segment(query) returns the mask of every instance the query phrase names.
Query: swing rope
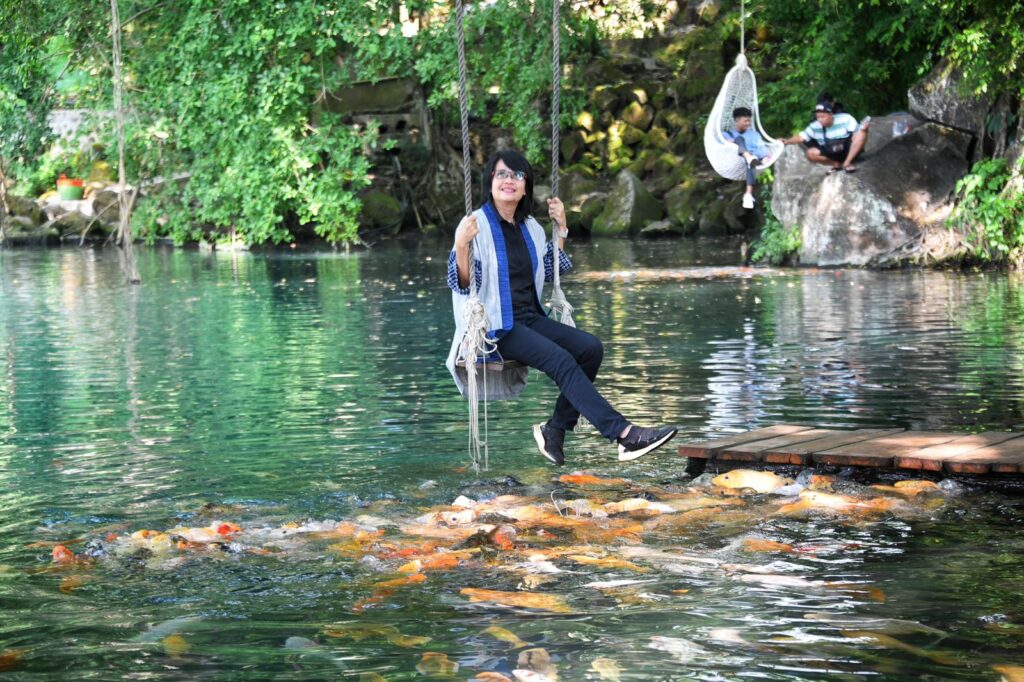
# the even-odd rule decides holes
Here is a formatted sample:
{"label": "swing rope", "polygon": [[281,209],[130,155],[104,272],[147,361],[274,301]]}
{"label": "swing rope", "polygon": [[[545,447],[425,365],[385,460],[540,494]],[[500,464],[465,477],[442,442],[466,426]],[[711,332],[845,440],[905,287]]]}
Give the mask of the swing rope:
{"label": "swing rope", "polygon": [[[469,263],[470,295],[464,309],[463,323],[464,335],[459,348],[459,358],[466,371],[466,396],[469,407],[469,449],[475,472],[489,468],[487,399],[484,400],[484,434],[481,440],[479,404],[481,395],[477,377],[482,371],[483,394],[487,395],[487,365],[480,362],[496,351],[496,343],[486,337],[488,322],[485,309],[479,298],[472,249],[471,245]],[[456,23],[459,83],[460,122],[462,143],[465,213],[469,216],[472,212],[471,164],[464,26],[464,0],[456,0]],[[552,27],[552,156],[551,197],[559,197],[560,110],[561,69],[560,62],[560,0],[553,0]],[[552,318],[571,327],[576,327],[572,317],[573,307],[568,302],[560,285],[560,247],[557,226],[552,226],[553,255],[553,287],[549,304]]]}
{"label": "swing rope", "polygon": [[[553,0],[552,23],[552,64],[551,163],[551,196],[556,199],[559,195],[560,127],[560,94],[561,84],[560,45],[560,0]],[[572,315],[574,308],[567,300],[560,286],[560,239],[556,225],[552,225],[553,256],[553,283],[551,296],[548,302],[551,316],[556,320],[571,327],[576,327]]]}
{"label": "swing rope", "polygon": [[741,46],[740,53],[745,55],[745,0],[741,0],[741,23],[740,40]]}
{"label": "swing rope", "polygon": [[[480,438],[480,429],[478,372],[482,371],[483,388],[486,396],[486,368],[477,363],[494,350],[494,344],[486,338],[488,323],[485,309],[478,295],[472,245],[469,251],[469,268],[470,296],[464,308],[463,327],[465,332],[460,345],[459,356],[464,362],[466,373],[467,398],[469,413],[469,449],[474,471],[478,473],[489,468],[487,402],[484,400],[484,438]],[[462,0],[456,0],[456,24],[459,79],[459,98],[463,161],[465,215],[472,215],[472,188],[466,65],[464,31],[464,8]]]}

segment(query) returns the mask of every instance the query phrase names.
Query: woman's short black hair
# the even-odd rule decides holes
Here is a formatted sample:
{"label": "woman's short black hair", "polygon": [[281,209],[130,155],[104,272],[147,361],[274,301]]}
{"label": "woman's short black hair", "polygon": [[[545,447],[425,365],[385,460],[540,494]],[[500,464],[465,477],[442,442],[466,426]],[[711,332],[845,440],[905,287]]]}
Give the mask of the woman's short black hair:
{"label": "woman's short black hair", "polygon": [[525,194],[519,202],[515,211],[515,221],[520,224],[532,213],[534,200],[533,196],[534,180],[532,167],[526,158],[518,152],[513,150],[501,150],[492,155],[486,164],[483,173],[481,185],[481,206],[486,203],[493,203],[491,192],[492,181],[498,160],[503,161],[507,167],[513,171],[520,171],[526,174],[526,180]]}
{"label": "woman's short black hair", "polygon": [[752,112],[749,108],[745,107],[738,107],[733,110],[733,117],[734,119],[742,117],[752,117]]}

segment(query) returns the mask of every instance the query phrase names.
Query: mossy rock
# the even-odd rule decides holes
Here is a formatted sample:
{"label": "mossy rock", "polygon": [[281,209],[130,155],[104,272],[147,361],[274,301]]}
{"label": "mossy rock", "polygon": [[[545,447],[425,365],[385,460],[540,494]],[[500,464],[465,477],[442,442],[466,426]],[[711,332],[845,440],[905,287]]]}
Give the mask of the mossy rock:
{"label": "mossy rock", "polygon": [[714,201],[704,206],[701,211],[698,220],[697,234],[701,236],[725,236],[730,234],[730,230],[729,225],[725,217],[725,213],[727,206],[726,202],[720,201]]}
{"label": "mossy rock", "polygon": [[604,58],[591,61],[581,69],[580,76],[580,81],[586,83],[615,83],[624,80],[626,76],[625,72],[614,62]]}
{"label": "mossy rock", "polygon": [[715,22],[719,15],[721,7],[718,0],[700,0],[696,8],[697,15],[702,22],[709,25]]}
{"label": "mossy rock", "polygon": [[626,123],[643,131],[647,130],[651,127],[656,112],[652,106],[645,104],[641,104],[635,101],[630,103],[621,110],[619,114],[619,118]]}
{"label": "mossy rock", "polygon": [[625,144],[623,138],[625,132],[626,124],[621,121],[616,121],[607,127],[605,135],[605,148],[610,156],[616,154]]}
{"label": "mossy rock", "polygon": [[100,219],[111,224],[117,223],[120,219],[120,215],[119,194],[115,189],[107,188],[93,193],[93,208],[96,215],[100,216]]}
{"label": "mossy rock", "polygon": [[668,218],[678,225],[682,226],[688,235],[697,231],[700,219],[705,207],[719,196],[718,188],[722,182],[714,176],[695,173],[690,164],[683,163],[672,171],[670,178],[678,181],[663,195]]}
{"label": "mossy rock", "polygon": [[401,223],[403,210],[399,201],[390,195],[380,190],[372,189],[361,196],[362,206],[360,213],[360,223],[363,227],[373,229],[390,229],[397,233]]}
{"label": "mossy rock", "polygon": [[567,221],[570,229],[590,234],[595,220],[602,212],[608,197],[608,193],[595,192],[585,196],[578,207],[570,208],[567,212]]}
{"label": "mossy rock", "polygon": [[592,230],[594,234],[610,236],[623,236],[635,234],[644,226],[653,221],[659,220],[664,214],[664,207],[647,189],[636,175],[624,169],[617,175],[615,187],[609,196],[600,215],[595,218]]}
{"label": "mossy rock", "polygon": [[689,170],[685,165],[683,159],[669,153],[661,153],[651,150],[653,158],[649,162],[646,169],[651,176],[648,185],[655,194],[663,194],[682,181]]}
{"label": "mossy rock", "polygon": [[633,147],[645,142],[645,135],[644,131],[626,123],[622,130],[622,141],[628,146]]}
{"label": "mossy rock", "polygon": [[670,151],[681,156],[690,156],[703,154],[703,142],[701,137],[688,130],[680,130],[671,138]]}
{"label": "mossy rock", "polygon": [[681,40],[687,52],[687,57],[675,89],[677,102],[699,102],[713,100],[721,86],[725,73],[722,61],[723,44],[721,36],[715,29],[706,27],[696,27]]}
{"label": "mossy rock", "polygon": [[91,165],[86,181],[90,183],[95,182],[109,183],[114,181],[115,175],[114,170],[108,162],[104,161],[94,161]]}
{"label": "mossy rock", "polygon": [[576,124],[579,128],[588,132],[593,132],[596,128],[596,123],[594,115],[588,111],[583,111],[576,117]]}
{"label": "mossy rock", "polygon": [[25,216],[12,216],[5,225],[4,232],[4,240],[8,245],[56,244],[59,240],[60,234],[54,226],[31,225]]}
{"label": "mossy rock", "polygon": [[602,188],[602,183],[593,172],[586,174],[567,170],[562,172],[560,179],[560,194],[566,206],[582,204],[582,198]]}
{"label": "mossy rock", "polygon": [[583,134],[579,131],[571,131],[562,137],[560,144],[561,158],[568,163],[573,163],[580,159],[585,150],[586,145],[586,141]]}
{"label": "mossy rock", "polygon": [[63,237],[73,234],[77,235],[100,225],[100,221],[82,214],[77,211],[69,211],[57,217],[53,222],[52,225],[57,231]]}
{"label": "mossy rock", "polygon": [[645,149],[640,151],[637,157],[627,168],[638,177],[642,177],[650,173],[655,165],[658,157],[658,152],[654,150]]}
{"label": "mossy rock", "polygon": [[44,216],[42,210],[37,202],[31,198],[8,194],[6,198],[8,206],[13,216],[20,216],[26,218],[33,226],[42,224],[44,221]]}
{"label": "mossy rock", "polygon": [[646,134],[644,141],[644,146],[650,149],[655,149],[663,151],[668,150],[670,146],[670,139],[665,129],[660,127],[652,127]]}
{"label": "mossy rock", "polygon": [[684,130],[688,130],[692,125],[690,120],[674,109],[659,110],[653,125],[666,129],[667,132],[672,132]]}
{"label": "mossy rock", "polygon": [[627,104],[635,103],[642,106],[649,103],[649,98],[648,91],[643,87],[631,84],[627,84],[616,87],[616,91],[621,101]]}
{"label": "mossy rock", "polygon": [[596,171],[598,171],[604,168],[604,161],[601,155],[592,152],[588,152],[583,155],[580,163]]}
{"label": "mossy rock", "polygon": [[597,173],[591,166],[584,162],[573,164],[562,169],[562,174],[566,176],[576,175],[585,178],[592,179],[597,177]]}
{"label": "mossy rock", "polygon": [[599,130],[583,138],[588,146],[592,146],[596,144],[599,144],[607,139],[608,133],[603,130]]}
{"label": "mossy rock", "polygon": [[604,86],[598,86],[591,94],[589,100],[590,104],[596,109],[603,112],[613,111],[622,106],[623,103],[620,95],[615,88]]}
{"label": "mossy rock", "polygon": [[[610,158],[607,164],[608,173],[617,174],[627,168],[633,161],[632,155],[621,154],[613,158]],[[624,151],[629,151],[627,147]]]}

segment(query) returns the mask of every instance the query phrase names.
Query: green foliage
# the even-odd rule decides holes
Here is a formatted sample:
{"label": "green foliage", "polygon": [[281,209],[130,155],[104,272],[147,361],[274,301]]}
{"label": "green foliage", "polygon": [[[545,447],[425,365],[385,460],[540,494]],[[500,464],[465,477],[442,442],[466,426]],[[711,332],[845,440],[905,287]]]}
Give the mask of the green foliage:
{"label": "green foliage", "polygon": [[[126,85],[128,179],[148,183],[146,201],[140,203],[135,227],[147,239],[168,235],[179,242],[200,238],[240,238],[250,243],[291,241],[295,226],[308,222],[329,242],[346,242],[356,238],[359,190],[369,184],[370,158],[378,144],[375,127],[354,127],[321,106],[337,90],[354,82],[417,73],[439,120],[457,121],[457,76],[454,28],[449,0],[373,0],[327,4],[314,0],[224,0],[213,6],[203,0],[156,3],[122,0],[120,6]],[[0,0],[5,23],[0,31],[0,158],[32,192],[47,186],[65,161],[41,156],[50,143],[44,123],[50,107],[62,104],[104,112],[111,109],[109,4],[100,0],[82,0],[73,6],[29,0]],[[467,3],[467,47],[473,113],[511,131],[515,142],[543,169],[549,147],[551,1],[500,0],[494,3]],[[615,32],[601,27],[584,6],[563,8],[562,57],[569,70],[597,48],[598,38]],[[653,3],[622,0],[604,16],[622,32],[629,32],[657,8]],[[562,119],[569,124],[583,104],[584,93],[569,78],[564,89]],[[107,148],[115,148],[113,122],[108,117],[100,136]]]}
{"label": "green foliage", "polygon": [[802,246],[801,229],[798,225],[791,229],[787,229],[775,215],[771,208],[771,201],[772,183],[774,178],[772,170],[769,169],[760,174],[759,179],[764,188],[762,192],[761,203],[765,211],[765,223],[758,238],[752,245],[751,258],[754,262],[765,263],[771,265],[784,265],[792,262]]}
{"label": "green foliage", "polygon": [[[494,4],[473,6],[465,20],[467,75],[472,115],[490,118],[492,123],[510,130],[515,143],[533,163],[546,167],[550,141],[550,115],[548,106],[552,85],[551,51],[552,47],[551,0],[500,0]],[[458,113],[458,70],[454,19],[431,27],[422,33],[416,49],[415,71],[430,93],[428,103],[433,109],[444,107],[454,115]],[[567,5],[562,11],[561,58],[563,65],[576,63],[597,48],[598,30],[585,11],[571,12]],[[585,93],[571,87],[571,80],[566,79],[562,96],[560,118],[563,126],[570,126],[585,103]]]}
{"label": "green foliage", "polygon": [[957,228],[966,235],[973,245],[975,256],[983,260],[1004,260],[1019,257],[1024,248],[1024,189],[1021,185],[1021,175],[1024,171],[1024,156],[1017,164],[1016,176],[1005,159],[1000,158],[984,160],[976,163],[971,172],[957,183],[959,199],[956,209],[950,219],[950,226]]}
{"label": "green foliage", "polygon": [[759,0],[748,4],[748,28],[771,37],[763,44],[753,44],[749,55],[756,69],[778,78],[761,86],[762,115],[769,130],[791,131],[809,122],[815,98],[821,91],[832,91],[856,117],[905,108],[907,89],[944,56],[963,69],[967,86],[977,92],[1024,94],[1024,66],[1019,55],[1024,54],[1024,3],[995,0],[861,0],[849,3],[836,0]]}
{"label": "green foliage", "polygon": [[[215,13],[201,0],[178,2],[144,16],[130,36],[129,47],[134,76],[144,87],[132,93],[134,108],[159,115],[134,120],[131,141],[134,176],[152,177],[186,169],[189,182],[168,184],[148,212],[161,214],[162,220],[141,224],[143,237],[152,238],[166,233],[178,242],[196,238],[204,230],[209,238],[237,237],[249,243],[292,241],[286,217],[313,224],[318,235],[330,242],[352,241],[356,236],[359,205],[356,192],[368,184],[369,162],[365,153],[376,147],[376,130],[359,130],[326,112],[312,121],[311,104],[330,88],[342,84],[333,63],[338,49],[346,45],[346,37],[365,39],[378,19],[372,7],[357,3],[329,13],[313,1],[284,4],[266,1],[224,0]],[[372,50],[377,41],[367,39],[363,50]],[[352,35],[352,26],[359,26],[359,36]]]}
{"label": "green foliage", "polygon": [[751,257],[753,261],[773,265],[781,265],[789,263],[799,251],[802,244],[801,239],[801,228],[797,226],[791,229],[787,229],[768,207],[765,218],[765,224],[757,240],[752,245]]}
{"label": "green foliage", "polygon": [[57,178],[62,174],[77,178],[85,178],[88,174],[92,158],[91,155],[81,150],[70,150],[65,144],[57,143],[46,153],[30,171],[25,171],[19,175],[19,181],[14,188],[14,193],[24,196],[36,196],[46,191],[55,189]]}

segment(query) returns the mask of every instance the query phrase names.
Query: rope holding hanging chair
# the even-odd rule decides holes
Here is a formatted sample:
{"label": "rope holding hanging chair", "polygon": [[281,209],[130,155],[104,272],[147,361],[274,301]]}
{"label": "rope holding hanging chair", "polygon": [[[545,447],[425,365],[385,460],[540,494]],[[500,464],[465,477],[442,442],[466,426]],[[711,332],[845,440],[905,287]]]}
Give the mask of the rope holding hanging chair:
{"label": "rope holding hanging chair", "polygon": [[781,155],[784,149],[784,143],[771,137],[763,130],[760,119],[755,75],[749,66],[745,54],[744,32],[745,28],[745,3],[741,2],[741,49],[734,66],[726,75],[706,124],[704,134],[704,145],[707,158],[716,172],[729,180],[740,180],[745,178],[748,163],[738,152],[738,147],[727,134],[734,124],[732,113],[736,107],[746,107],[752,111],[752,127],[761,135],[768,153],[762,160],[757,170],[761,171],[771,166]]}

